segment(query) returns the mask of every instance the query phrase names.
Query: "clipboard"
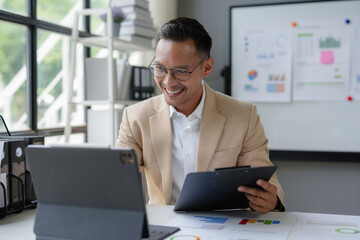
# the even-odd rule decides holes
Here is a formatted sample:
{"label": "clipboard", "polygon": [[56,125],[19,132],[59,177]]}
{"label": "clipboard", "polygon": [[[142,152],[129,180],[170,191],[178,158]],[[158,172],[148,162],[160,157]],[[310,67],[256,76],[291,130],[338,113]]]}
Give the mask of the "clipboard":
{"label": "clipboard", "polygon": [[219,169],[209,172],[196,172],[187,174],[184,184],[174,208],[174,211],[199,211],[220,210],[241,209],[249,207],[249,201],[246,197],[244,193],[236,191],[239,186],[260,187],[255,183],[259,178],[268,181],[276,171],[277,166],[251,167],[245,166],[247,167],[239,167]]}

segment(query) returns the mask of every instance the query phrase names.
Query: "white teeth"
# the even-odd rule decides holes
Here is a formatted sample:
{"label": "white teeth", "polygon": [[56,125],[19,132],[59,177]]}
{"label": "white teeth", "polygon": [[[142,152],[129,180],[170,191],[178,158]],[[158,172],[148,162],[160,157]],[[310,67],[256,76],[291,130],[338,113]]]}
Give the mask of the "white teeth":
{"label": "white teeth", "polygon": [[181,90],[181,89],[174,91],[173,91],[166,89],[169,94],[176,94],[180,92]]}

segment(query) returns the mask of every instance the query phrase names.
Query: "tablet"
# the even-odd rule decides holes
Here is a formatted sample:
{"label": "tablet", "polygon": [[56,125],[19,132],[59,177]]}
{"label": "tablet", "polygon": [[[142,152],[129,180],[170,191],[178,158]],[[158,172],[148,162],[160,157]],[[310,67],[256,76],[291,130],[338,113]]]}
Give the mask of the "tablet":
{"label": "tablet", "polygon": [[180,229],[176,227],[149,225],[144,201],[136,155],[133,149],[123,148],[92,147],[86,143],[84,145],[68,145],[52,147],[46,146],[29,145],[26,150],[26,158],[28,159],[38,200],[38,206],[35,219],[34,230],[37,239],[85,239],[89,240],[130,239],[164,239]]}
{"label": "tablet", "polygon": [[241,167],[217,169],[211,172],[196,172],[187,174],[184,184],[173,211],[198,211],[219,210],[249,208],[249,201],[244,194],[246,193],[238,192],[237,188],[240,186],[259,187],[255,182],[259,179],[263,179],[267,181],[271,178],[278,166],[251,167],[245,166],[247,167]]}

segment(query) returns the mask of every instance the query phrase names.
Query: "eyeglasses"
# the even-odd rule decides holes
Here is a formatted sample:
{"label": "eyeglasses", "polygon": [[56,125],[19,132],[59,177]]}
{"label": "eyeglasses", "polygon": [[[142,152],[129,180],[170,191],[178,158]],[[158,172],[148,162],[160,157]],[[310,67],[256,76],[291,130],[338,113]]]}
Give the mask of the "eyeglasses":
{"label": "eyeglasses", "polygon": [[155,56],[149,65],[149,70],[153,73],[155,77],[159,78],[163,78],[167,74],[169,70],[171,70],[172,74],[172,76],[178,80],[183,81],[185,81],[189,79],[190,78],[190,74],[194,72],[207,58],[206,58],[199,62],[199,63],[192,71],[188,71],[188,70],[183,68],[177,67],[171,68],[173,69],[168,69],[163,66],[159,64],[152,64],[152,63],[155,58]]}

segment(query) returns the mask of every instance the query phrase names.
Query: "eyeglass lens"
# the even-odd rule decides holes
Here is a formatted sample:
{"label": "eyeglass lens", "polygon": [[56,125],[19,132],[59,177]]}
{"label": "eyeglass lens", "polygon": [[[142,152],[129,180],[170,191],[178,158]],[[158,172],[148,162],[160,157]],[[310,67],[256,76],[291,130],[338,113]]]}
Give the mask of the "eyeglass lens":
{"label": "eyeglass lens", "polygon": [[154,65],[149,67],[151,71],[155,76],[160,78],[165,76],[166,75],[168,70],[171,70],[172,74],[176,79],[181,80],[187,80],[190,76],[190,72],[185,69],[175,68],[171,69],[167,69],[164,67],[160,65]]}
{"label": "eyeglass lens", "polygon": [[202,62],[206,60],[208,58],[206,58],[199,62],[199,63],[193,70],[189,72],[188,70],[181,68],[179,68],[167,69],[159,64],[150,65],[149,67],[150,71],[154,74],[155,77],[161,78],[165,76],[167,74],[168,70],[171,70],[172,75],[177,79],[180,80],[184,81],[189,79],[190,78],[190,74],[199,66],[200,66]]}

